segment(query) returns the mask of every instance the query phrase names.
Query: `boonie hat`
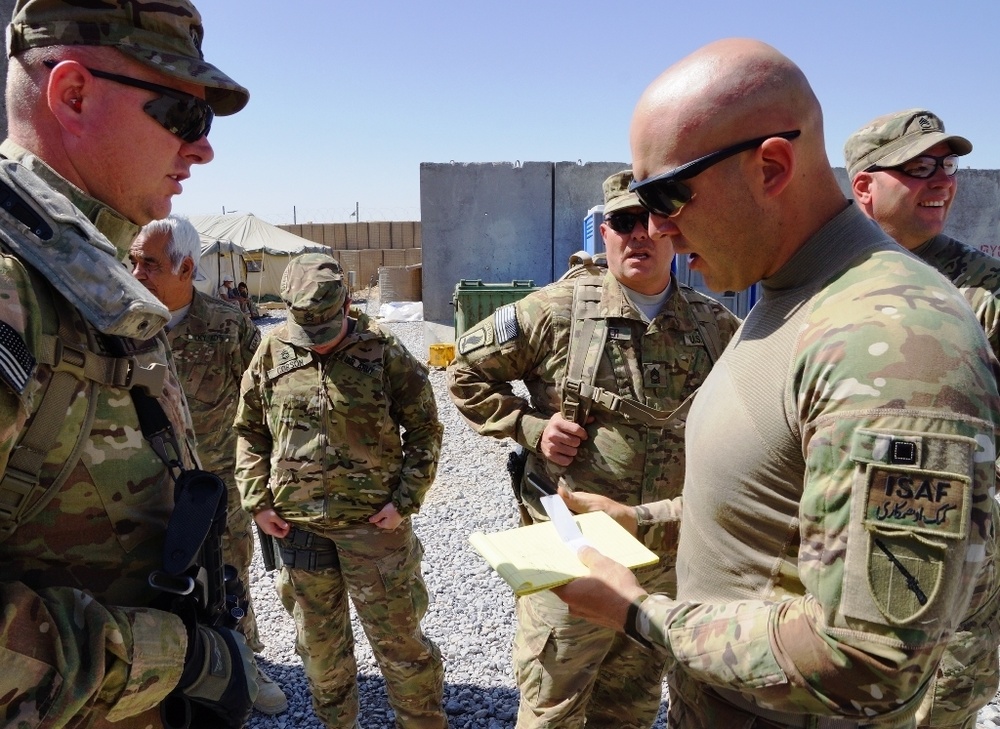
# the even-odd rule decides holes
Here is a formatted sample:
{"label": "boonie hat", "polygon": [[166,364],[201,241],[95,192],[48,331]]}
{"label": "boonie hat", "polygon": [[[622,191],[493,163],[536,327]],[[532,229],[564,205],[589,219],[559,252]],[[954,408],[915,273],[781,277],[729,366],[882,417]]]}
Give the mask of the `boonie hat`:
{"label": "boonie hat", "polygon": [[339,263],[329,255],[318,253],[307,253],[291,259],[283,274],[280,287],[280,294],[289,311],[286,326],[290,342],[303,347],[321,346],[334,340],[339,335],[343,325],[345,303],[348,297],[348,293]]}
{"label": "boonie hat", "polygon": [[607,178],[603,183],[604,205],[603,214],[607,215],[618,210],[627,208],[642,207],[637,194],[628,190],[630,184],[634,178],[632,170],[628,169],[614,174]]}
{"label": "boonie hat", "polygon": [[218,116],[233,115],[248,103],[249,91],[204,59],[201,48],[204,32],[200,14],[189,0],[160,0],[156,2],[142,3],[126,0],[104,0],[100,2],[80,2],[76,0],[17,0],[7,35],[7,53],[10,58],[30,48],[65,45],[112,46],[141,63],[174,78],[206,87],[206,100]]}
{"label": "boonie hat", "polygon": [[962,156],[972,152],[972,144],[964,137],[947,134],[942,120],[930,111],[919,109],[909,109],[876,118],[850,136],[844,146],[845,161],[851,180],[858,173],[873,165],[884,167],[896,166],[920,155],[939,143],[947,141],[954,154]]}

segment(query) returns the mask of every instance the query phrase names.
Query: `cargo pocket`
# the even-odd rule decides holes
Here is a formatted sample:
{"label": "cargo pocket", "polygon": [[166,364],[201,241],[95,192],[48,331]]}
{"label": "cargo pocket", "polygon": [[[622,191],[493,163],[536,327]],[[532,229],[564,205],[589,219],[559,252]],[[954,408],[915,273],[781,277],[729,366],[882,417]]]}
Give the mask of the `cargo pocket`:
{"label": "cargo pocket", "polygon": [[429,595],[419,569],[424,552],[420,540],[411,532],[407,543],[385,556],[375,561],[388,601],[388,612],[398,611],[399,616],[410,614],[414,623],[418,623],[425,613],[429,604]]}

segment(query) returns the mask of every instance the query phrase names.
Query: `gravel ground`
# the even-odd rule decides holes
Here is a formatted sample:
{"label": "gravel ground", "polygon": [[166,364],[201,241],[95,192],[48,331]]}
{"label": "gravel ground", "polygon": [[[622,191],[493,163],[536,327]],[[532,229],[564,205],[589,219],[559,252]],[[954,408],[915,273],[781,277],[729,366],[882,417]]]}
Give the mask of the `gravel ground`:
{"label": "gravel ground", "polygon": [[[419,514],[414,517],[414,527],[425,547],[423,572],[432,600],[423,624],[425,633],[439,646],[445,661],[445,704],[452,729],[503,729],[515,725],[518,694],[512,675],[510,650],[515,627],[513,594],[507,586],[469,546],[467,536],[474,531],[496,531],[517,526],[516,508],[505,468],[510,443],[476,435],[463,421],[447,395],[444,370],[431,368],[430,374],[445,435],[437,477]],[[289,711],[271,718],[255,711],[248,725],[251,729],[324,729],[311,707],[309,691],[300,660],[294,651],[294,624],[278,600],[274,582],[276,572],[265,573],[257,550],[251,572],[251,590],[262,640],[267,646],[258,658],[261,668],[282,686],[289,700]],[[361,708],[359,719],[362,729],[390,729],[396,725],[386,698],[384,682],[362,629],[352,611]],[[418,358],[424,353],[422,321],[386,324]],[[978,729],[1000,728],[1000,705],[996,700],[980,712]],[[257,322],[263,332],[284,320],[285,312],[279,309]],[[666,700],[653,728],[665,727]],[[369,314],[377,313],[377,302],[368,301]]]}

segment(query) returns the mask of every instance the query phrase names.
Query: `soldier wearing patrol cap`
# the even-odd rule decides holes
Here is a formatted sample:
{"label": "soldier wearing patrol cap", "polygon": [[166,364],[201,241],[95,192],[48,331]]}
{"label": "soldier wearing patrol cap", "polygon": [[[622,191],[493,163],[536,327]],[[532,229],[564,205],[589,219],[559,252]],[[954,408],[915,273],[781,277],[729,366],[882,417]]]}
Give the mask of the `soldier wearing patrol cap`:
{"label": "soldier wearing patrol cap", "polygon": [[[876,117],[849,137],[843,148],[854,197],[863,212],[878,223],[897,242],[946,276],[961,292],[981,323],[994,353],[1000,358],[1000,260],[942,233],[957,191],[959,158],[973,151],[968,139],[947,133],[940,118],[928,110],[911,109]],[[1000,587],[995,576],[985,575],[977,590],[990,595],[986,608],[966,617],[952,641],[918,715],[918,726],[964,729],[974,727],[978,711],[995,696],[1000,678],[997,657],[998,637],[994,628],[1000,606]],[[1000,560],[1000,553],[994,551],[993,560]]]}
{"label": "soldier wearing patrol cap", "polygon": [[381,330],[351,306],[340,265],[328,255],[308,253],[291,260],[282,277],[281,296],[289,310],[286,323],[267,333],[244,375],[235,424],[238,440],[236,475],[244,506],[265,533],[275,538],[282,565],[278,581],[279,596],[298,627],[296,646],[310,684],[314,711],[329,729],[351,729],[358,726],[358,691],[348,599],[352,600],[383,674],[397,726],[407,729],[436,729],[448,726],[442,703],[444,675],[440,652],[419,626],[429,602],[420,567],[423,549],[410,524],[434,478],[443,435],[427,370],[392,335]]}
{"label": "soldier wearing patrol cap", "polygon": [[677,555],[678,595],[648,594],[628,570],[587,547],[579,552],[591,575],[556,589],[574,613],[624,632],[668,657],[671,727],[912,727],[946,647],[964,617],[988,608],[989,594],[976,589],[993,569],[995,463],[1000,410],[996,363],[970,307],[936,271],[908,254],[844,199],[826,155],[820,106],[802,71],[777,50],[757,40],[734,38],[711,43],[674,64],[649,86],[636,105],[630,132],[636,180],[632,188],[649,212],[652,237],[673,242],[713,290],[739,290],[761,280],[763,294],[696,396],[687,424],[682,526]]}
{"label": "soldier wearing patrol cap", "polygon": [[239,726],[250,713],[256,688],[251,654],[237,632],[196,623],[192,615],[165,611],[165,593],[150,586],[150,573],[164,568],[163,546],[174,503],[173,472],[198,466],[190,418],[161,330],[170,314],[120,263],[141,225],[166,215],[192,167],[213,159],[208,133],[214,115],[234,114],[248,102],[246,89],[203,59],[201,15],[188,0],[165,0],[157,3],[18,0],[8,30],[7,104],[9,137],[0,146],[0,184],[5,200],[0,217],[0,596],[4,612],[1,725],[10,726],[159,726],[179,715],[161,715],[161,703],[215,726]]}
{"label": "soldier wearing patrol cap", "polygon": [[[610,176],[603,184],[605,221],[600,225],[607,253],[608,272],[601,275],[571,275],[500,309],[461,337],[448,373],[451,398],[470,425],[480,434],[512,439],[528,450],[525,474],[539,473],[556,482],[564,492],[613,499],[626,505],[633,531],[661,557],[661,563],[640,571],[640,578],[649,589],[674,592],[677,520],[652,522],[642,505],[679,496],[684,470],[683,419],[667,417],[698,388],[737,327],[739,320],[719,303],[672,279],[673,248],[669,242],[649,239],[646,212],[629,188],[633,173],[628,169]],[[521,695],[517,724],[520,729],[548,727],[650,727],[661,703],[664,658],[622,636],[569,615],[564,605],[548,591],[517,599],[518,628],[514,645],[514,668]],[[531,521],[547,520],[536,493],[522,477],[520,495]],[[525,382],[531,400],[516,395],[511,382]]]}

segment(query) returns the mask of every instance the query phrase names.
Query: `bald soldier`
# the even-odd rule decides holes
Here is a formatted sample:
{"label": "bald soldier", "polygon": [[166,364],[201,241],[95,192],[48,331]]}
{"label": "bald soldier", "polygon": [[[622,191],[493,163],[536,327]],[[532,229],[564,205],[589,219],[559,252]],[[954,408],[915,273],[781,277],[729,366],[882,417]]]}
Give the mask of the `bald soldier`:
{"label": "bald soldier", "polygon": [[973,592],[994,533],[991,510],[1000,404],[994,361],[983,332],[958,292],[930,268],[907,254],[843,198],[826,157],[820,106],[800,69],[774,49],[755,40],[731,39],[709,44],[666,70],[642,95],[632,119],[631,142],[638,198],[650,212],[650,235],[668,239],[713,290],[740,290],[760,280],[764,293],[695,397],[686,428],[687,467],[677,568],[678,599],[645,593],[628,570],[588,548],[580,551],[592,574],[558,590],[573,612],[622,631],[668,655],[671,726],[910,727],[951,633],[984,596]]}

